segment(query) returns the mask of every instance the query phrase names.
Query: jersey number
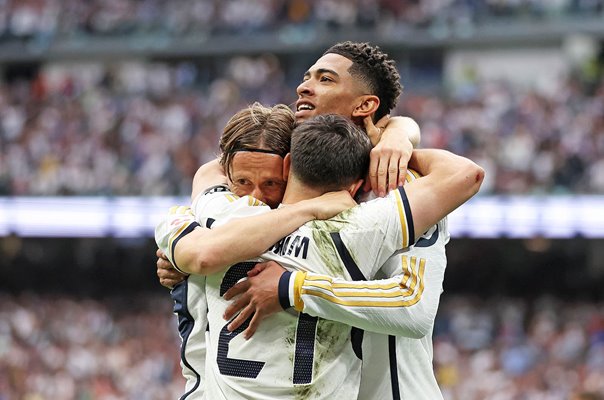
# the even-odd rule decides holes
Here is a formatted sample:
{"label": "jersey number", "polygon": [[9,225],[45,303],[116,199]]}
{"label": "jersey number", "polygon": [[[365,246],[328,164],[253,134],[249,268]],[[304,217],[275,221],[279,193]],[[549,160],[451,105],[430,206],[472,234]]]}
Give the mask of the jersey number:
{"label": "jersey number", "polygon": [[[300,313],[296,331],[296,344],[294,361],[293,384],[306,384],[311,383],[314,357],[314,349],[316,330],[318,318]],[[249,325],[251,317],[235,330],[229,333],[227,326],[231,321],[227,322],[220,331],[217,354],[217,363],[221,374],[231,376],[255,379],[263,368],[265,363],[261,361],[247,360],[228,357],[229,345],[232,339],[244,331]],[[255,266],[256,262],[244,262],[233,265],[226,273],[221,283],[220,292],[220,297],[241,279],[247,276],[247,272]]]}

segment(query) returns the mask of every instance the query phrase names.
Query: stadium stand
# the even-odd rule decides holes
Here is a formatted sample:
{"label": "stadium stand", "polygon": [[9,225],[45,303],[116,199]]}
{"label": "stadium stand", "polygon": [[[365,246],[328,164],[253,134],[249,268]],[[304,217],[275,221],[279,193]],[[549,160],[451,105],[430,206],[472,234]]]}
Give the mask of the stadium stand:
{"label": "stadium stand", "polygon": [[[223,74],[205,85],[201,80],[202,71],[189,61],[173,65],[164,63],[140,64],[131,63],[110,68],[96,65],[42,70],[30,79],[15,78],[0,87],[2,132],[0,195],[187,195],[196,167],[216,156],[218,137],[227,117],[257,99],[267,104],[283,103],[290,104],[295,100],[293,89],[282,76],[291,76],[276,58],[268,56],[250,57],[238,56],[227,60]],[[503,82],[465,82],[463,88],[448,96],[404,93],[395,113],[414,116],[423,128],[423,146],[445,148],[474,159],[486,168],[488,177],[481,194],[517,194],[604,193],[604,145],[601,134],[604,124],[604,82],[602,78],[588,85],[571,76],[550,94],[514,87]]]}
{"label": "stadium stand", "polygon": [[[479,195],[551,196],[604,195],[604,0],[418,0],[412,1],[372,0],[179,0],[178,4],[155,0],[0,0],[0,195],[4,200],[17,196],[187,196],[196,167],[216,156],[219,132],[231,114],[254,101],[291,104],[295,99],[294,88],[310,62],[333,37],[381,43],[398,61],[406,88],[395,113],[414,117],[422,128],[422,146],[445,148],[471,158],[485,168],[488,176]],[[23,238],[10,234],[0,237],[0,399],[176,399],[182,392],[176,325],[168,295],[155,279],[154,244],[150,238]],[[604,257],[601,239],[565,239],[452,239],[445,288],[434,332],[435,370],[446,400],[519,399],[527,400],[604,399]],[[469,75],[452,87],[446,83],[441,59],[449,44],[488,38],[488,46],[516,47],[525,42],[550,42],[576,32],[589,34],[601,45],[595,59],[574,69],[544,90]]]}
{"label": "stadium stand", "polygon": [[[167,301],[160,301],[158,297],[116,298],[102,302],[90,299],[80,300],[66,294],[49,296],[26,293],[16,296],[1,295],[0,301],[0,398],[47,399],[165,399],[179,397],[183,385],[178,365],[176,328]],[[570,399],[573,394],[587,392],[604,393],[604,304],[582,302],[564,303],[546,297],[530,303],[525,300],[504,298],[488,301],[453,297],[445,300],[440,309],[435,328],[435,370],[445,398],[471,400],[494,399]]]}
{"label": "stadium stand", "polygon": [[179,0],[179,7],[173,7],[167,3],[153,0],[131,0],[123,1],[101,0],[86,2],[77,1],[30,0],[21,2],[3,1],[4,18],[3,35],[10,38],[36,38],[40,40],[48,40],[55,36],[74,35],[123,35],[160,33],[166,35],[180,35],[188,33],[200,33],[213,34],[225,32],[234,33],[269,31],[277,29],[287,29],[294,25],[327,26],[331,28],[352,27],[372,27],[385,21],[390,24],[408,24],[414,26],[426,26],[445,23],[475,24],[499,18],[526,18],[537,19],[596,16],[604,11],[604,3],[600,0],[583,1],[579,0],[546,1],[500,0],[485,0],[481,1],[461,0],[412,1],[404,2],[385,0],[372,1],[364,0],[343,1],[339,0],[251,0],[239,0],[227,2],[216,0]]}

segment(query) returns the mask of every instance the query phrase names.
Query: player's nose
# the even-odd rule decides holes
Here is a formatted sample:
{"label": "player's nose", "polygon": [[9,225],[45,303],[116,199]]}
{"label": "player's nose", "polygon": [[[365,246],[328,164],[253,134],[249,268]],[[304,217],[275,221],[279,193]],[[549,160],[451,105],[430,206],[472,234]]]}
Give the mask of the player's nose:
{"label": "player's nose", "polygon": [[307,95],[311,95],[312,93],[312,84],[310,83],[311,79],[309,79],[300,83],[297,88],[297,93],[300,97],[303,94]]}
{"label": "player's nose", "polygon": [[265,201],[262,190],[257,186],[256,186],[249,195],[261,201],[265,202]]}

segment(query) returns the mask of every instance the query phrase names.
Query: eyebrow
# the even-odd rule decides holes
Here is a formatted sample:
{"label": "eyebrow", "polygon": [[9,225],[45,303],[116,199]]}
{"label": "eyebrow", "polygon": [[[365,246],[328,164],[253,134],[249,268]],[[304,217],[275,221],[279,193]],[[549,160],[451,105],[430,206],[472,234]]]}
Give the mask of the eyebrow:
{"label": "eyebrow", "polygon": [[[339,74],[335,71],[330,69],[324,68],[320,68],[316,70],[315,73],[320,74],[328,73],[333,75],[337,77],[339,77]],[[304,74],[304,76],[308,76],[312,74],[311,73],[308,69]]]}

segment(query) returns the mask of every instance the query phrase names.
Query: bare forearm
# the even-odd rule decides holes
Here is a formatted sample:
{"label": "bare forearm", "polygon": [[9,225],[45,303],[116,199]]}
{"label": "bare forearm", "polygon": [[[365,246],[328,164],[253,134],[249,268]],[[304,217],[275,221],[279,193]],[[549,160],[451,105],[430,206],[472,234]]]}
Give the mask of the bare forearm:
{"label": "bare forearm", "polygon": [[196,229],[178,241],[174,251],[175,260],[181,270],[190,273],[205,275],[214,273],[227,266],[258,256],[279,240],[307,222],[314,219],[316,214],[304,201],[293,205],[270,211],[264,214],[235,220],[211,230],[203,229]]}
{"label": "bare forearm", "polygon": [[403,117],[382,118],[374,125],[372,119],[367,117],[364,121],[366,131],[374,147],[371,153],[369,169],[369,181],[373,192],[381,198],[388,192],[405,183],[407,164],[412,153],[414,146],[418,146],[420,134],[418,125],[411,118]]}
{"label": "bare forearm", "polygon": [[409,117],[400,116],[396,116],[390,118],[384,130],[384,134],[388,134],[395,131],[403,132],[412,144],[415,149],[419,146],[421,138],[421,133],[419,125],[413,119]]}
{"label": "bare forearm", "polygon": [[408,184],[406,189],[412,211],[416,235],[420,236],[424,231],[465,202],[477,193],[484,178],[484,170],[469,159],[454,154],[444,150],[432,149],[414,150],[409,166],[415,169],[424,176]]}

